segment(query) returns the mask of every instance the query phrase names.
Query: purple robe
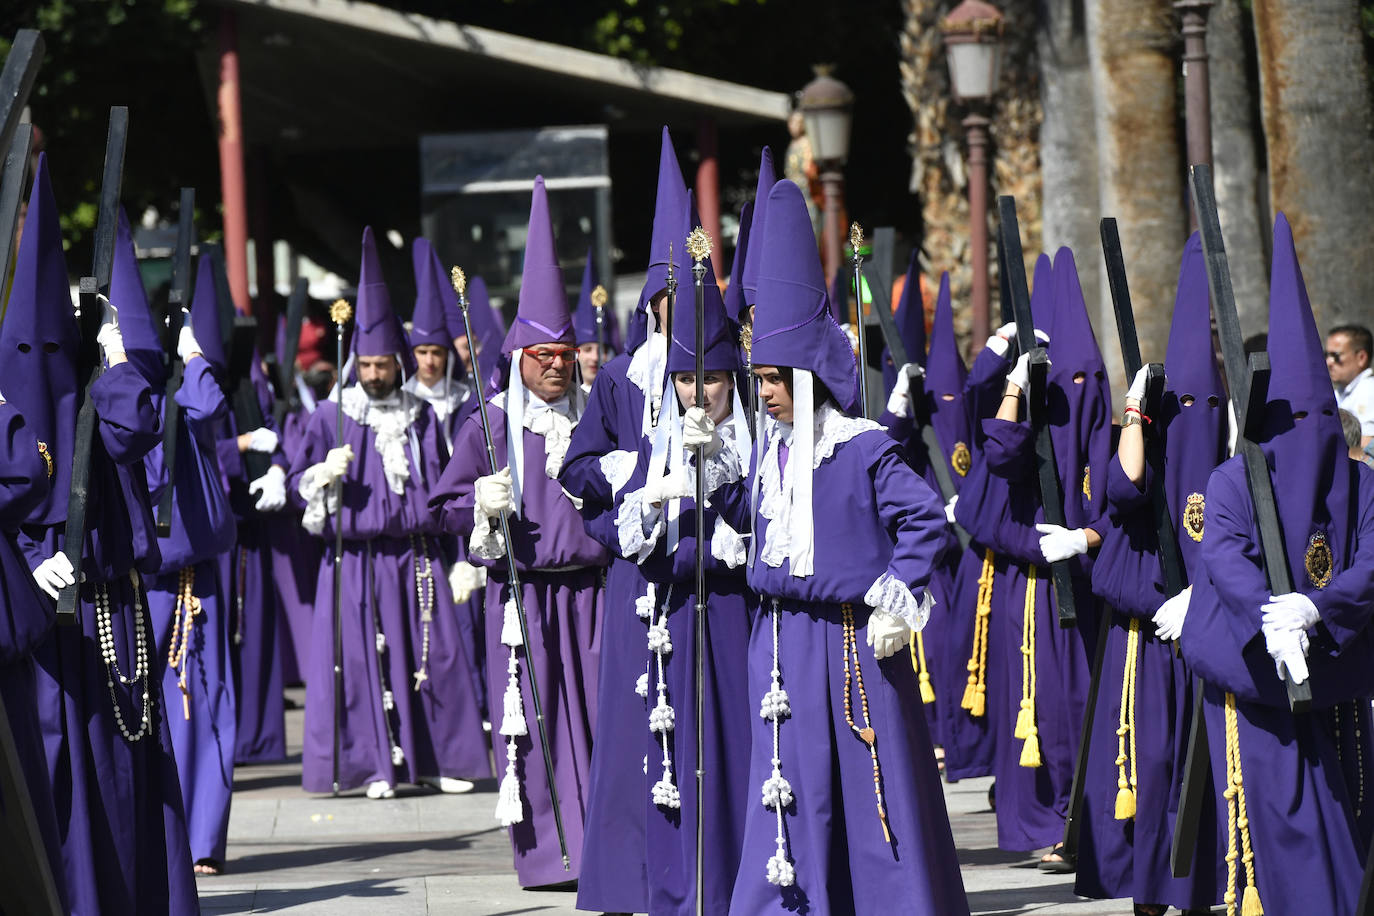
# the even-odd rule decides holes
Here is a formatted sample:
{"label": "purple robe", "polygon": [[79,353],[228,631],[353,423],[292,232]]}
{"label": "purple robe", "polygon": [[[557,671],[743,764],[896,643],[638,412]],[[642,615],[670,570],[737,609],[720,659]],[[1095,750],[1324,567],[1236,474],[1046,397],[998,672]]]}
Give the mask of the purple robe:
{"label": "purple robe", "polygon": [[[278,591],[273,579],[275,564],[270,548],[274,529],[291,517],[283,513],[264,514],[255,510],[256,497],[247,490],[252,483],[243,454],[239,450],[236,436],[249,430],[239,429],[236,417],[230,411],[217,449],[237,527],[237,541],[231,550],[219,556],[219,575],[227,607],[237,716],[235,762],[241,765],[279,761],[286,757],[282,663],[282,649],[278,641]],[[275,431],[270,390],[264,378],[253,378],[266,428]],[[280,447],[271,456],[271,463],[285,468],[288,464]]]}
{"label": "purple robe", "polygon": [[[784,888],[769,883],[766,872],[776,847],[777,815],[754,797],[746,814],[744,843],[730,910],[753,914],[804,911],[820,915],[882,912],[898,901],[909,912],[955,914],[969,912],[928,730],[919,708],[914,671],[905,652],[877,662],[865,639],[870,611],[862,596],[886,573],[916,593],[927,585],[949,538],[939,499],[900,458],[899,447],[877,428],[844,441],[813,472],[816,537],[813,575],[795,578],[786,559],[777,569],[755,561],[747,577],[763,608],[753,621],[749,650],[748,694],[734,699],[752,713],[770,688],[772,668],[778,667],[792,710],[778,727],[780,772],[790,782],[793,802],[782,810],[789,860],[795,870],[795,883]],[[871,725],[875,730],[891,841],[885,841],[873,794],[874,769],[867,746],[846,724],[842,607],[852,607],[854,632]],[[751,523],[760,545],[767,538],[768,519],[750,511],[747,481],[723,487],[711,500],[738,531]],[[761,787],[772,771],[773,729],[769,721],[754,715],[749,785]],[[851,711],[856,724],[863,724],[857,695]],[[773,630],[775,619],[779,630],[775,664]]]}
{"label": "purple robe", "polygon": [[[644,629],[634,613],[634,601],[645,593],[648,583],[639,565],[613,551],[602,602],[606,610],[601,626],[599,683],[607,686],[597,696],[591,722],[596,738],[593,744],[585,823],[586,837],[577,901],[581,909],[620,912],[647,911],[649,899],[645,854],[645,807],[642,802],[647,786],[641,753],[644,709],[643,700],[632,691],[646,656]],[[600,368],[560,473],[560,481],[568,492],[584,501],[584,516],[613,515],[616,496],[627,480],[608,480],[604,457],[622,453],[621,463],[637,461],[645,395],[627,376],[631,355],[613,358]],[[589,532],[614,549],[616,542],[613,526],[589,527]]]}
{"label": "purple robe", "polygon": [[[174,481],[168,481],[160,445],[144,461],[151,491],[159,498],[164,487],[173,486],[171,534],[160,542],[162,563],[158,573],[147,580],[148,607],[157,641],[157,664],[165,697],[171,701],[167,718],[175,751],[193,859],[224,863],[232,788],[236,725],[234,685],[229,659],[229,637],[218,558],[234,545],[235,528],[216,453],[216,442],[225,412],[225,401],[205,358],[190,361],[174,399],[186,410],[180,428]],[[194,575],[193,590],[201,609],[187,622],[177,602],[183,575]],[[179,647],[179,670],[168,664],[169,651],[174,641]],[[163,398],[154,397],[155,408]]]}
{"label": "purple robe", "polygon": [[[283,682],[287,684],[302,683],[308,664],[315,588],[319,570],[323,562],[323,542],[304,531],[299,522],[299,512],[290,503],[275,518],[280,523],[269,526],[268,535],[271,546],[273,576],[278,607],[278,634]],[[281,425],[281,449],[289,466],[303,441],[310,413],[302,409],[284,416]]]}
{"label": "purple robe", "polygon": [[54,620],[50,601],[37,588],[16,540],[18,528],[30,511],[43,501],[50,489],[47,468],[36,439],[12,403],[0,402],[0,693],[57,891],[65,903],[66,891],[57,814],[45,755],[36,694],[33,651],[48,635]]}
{"label": "purple robe", "polygon": [[[345,790],[384,780],[393,785],[429,777],[482,778],[491,773],[483,733],[437,535],[439,526],[429,503],[431,488],[439,477],[445,452],[431,408],[403,394],[402,404],[416,407],[406,451],[409,473],[401,494],[393,492],[384,473],[376,432],[344,413],[344,440],[356,455],[343,481],[342,633],[343,705],[338,785]],[[334,576],[332,558],[338,516],[326,512],[320,533],[331,561],[320,568],[312,640],[319,649],[311,654],[303,756],[303,786],[310,792],[330,791],[333,778],[334,716]],[[329,401],[316,409],[288,476],[288,493],[308,510],[300,488],[307,471],[335,447],[336,405]],[[432,620],[424,621],[418,590],[422,589],[427,580]]]}
{"label": "purple robe", "polygon": [[[530,732],[515,741],[523,819],[509,828],[518,880],[524,888],[576,880],[581,873],[585,813],[593,728],[590,714],[597,701],[597,673],[601,644],[601,584],[608,557],[604,547],[587,535],[580,515],[557,481],[546,477],[544,439],[524,429],[525,467],[520,516],[509,516],[512,552],[519,572],[531,643],[516,651],[520,696]],[[433,493],[432,503],[441,510],[443,529],[467,541],[474,528],[474,481],[491,472],[479,416],[473,413],[457,433],[453,455]],[[507,560],[482,560],[474,554],[468,560],[489,568],[485,610],[488,693],[494,711],[507,686],[510,649],[500,641],[508,589]],[[525,666],[534,665],[552,758],[552,765],[571,866],[565,872],[557,841],[551,797],[533,714],[533,701]],[[508,466],[506,420],[499,395],[486,407],[499,467]],[[506,758],[506,741],[494,720],[491,741],[498,763]]]}
{"label": "purple robe", "polygon": [[[131,573],[154,574],[161,563],[141,458],[161,441],[160,417],[153,408],[150,388],[132,364],[110,367],[89,391],[99,419],[92,445],[90,499],[82,568],[85,578],[76,627],[57,627],[36,650],[40,719],[62,836],[69,906],[78,913],[199,912],[180,789],[162,692],[153,659],[149,658],[150,675],[128,687],[102,661],[94,601],[98,591],[109,599],[111,634],[120,672],[127,678],[135,673],[136,645],[141,639],[149,656],[156,651],[151,622],[142,610],[142,630],[135,630],[136,608],[145,605],[142,587],[131,579]],[[61,549],[61,525],[40,530],[27,529],[19,536],[31,567]],[[150,708],[151,731],[136,742],[127,741],[117,726],[111,703],[117,703],[127,728],[138,734],[146,702]]]}

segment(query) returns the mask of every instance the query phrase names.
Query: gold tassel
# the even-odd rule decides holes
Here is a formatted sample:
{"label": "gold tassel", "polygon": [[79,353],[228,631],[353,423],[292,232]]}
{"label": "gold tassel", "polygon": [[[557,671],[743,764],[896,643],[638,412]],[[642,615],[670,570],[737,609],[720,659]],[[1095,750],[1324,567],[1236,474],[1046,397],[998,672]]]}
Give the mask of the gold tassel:
{"label": "gold tassel", "polygon": [[1263,916],[1264,910],[1259,896],[1257,887],[1253,884],[1247,886],[1244,891],[1241,912],[1242,916]]}
{"label": "gold tassel", "polygon": [[[1127,637],[1126,656],[1123,671],[1119,726],[1116,732],[1118,739],[1118,754],[1115,763],[1118,768],[1118,792],[1115,809],[1115,820],[1133,820],[1137,809],[1135,747],[1135,684],[1139,638],[1139,619],[1130,619]],[[1130,762],[1130,776],[1128,780],[1126,766]]]}
{"label": "gold tassel", "polygon": [[992,588],[995,577],[994,555],[992,549],[986,549],[979,581],[979,590],[977,600],[971,656],[966,666],[969,675],[961,705],[963,709],[969,710],[972,717],[983,717],[986,712],[986,667]]}
{"label": "gold tassel", "polygon": [[1030,700],[1023,697],[1017,716],[1014,733],[1014,737],[1019,740],[1023,740],[1029,737],[1034,726],[1034,720],[1033,711],[1030,707]]}
{"label": "gold tassel", "polygon": [[918,664],[918,674],[920,689],[920,693],[923,704],[931,704],[935,702],[935,695],[925,656],[923,634],[917,631],[911,644]]}
{"label": "gold tassel", "polygon": [[1033,728],[1031,732],[1027,737],[1023,746],[1019,762],[1021,767],[1037,768],[1042,765],[1038,735],[1038,731]]}
{"label": "gold tassel", "polygon": [[977,696],[976,685],[971,677],[969,683],[966,684],[961,703],[961,708],[968,710],[972,710]]}
{"label": "gold tassel", "polygon": [[1120,782],[1115,807],[1115,820],[1126,820],[1133,819],[1136,813],[1136,798],[1129,786]]}
{"label": "gold tassel", "polygon": [[[1228,916],[1235,916],[1237,872],[1237,857],[1243,866],[1245,882],[1240,911],[1241,916],[1263,916],[1264,911],[1258,892],[1245,795],[1239,745],[1238,713],[1234,694],[1225,694],[1225,744],[1228,787],[1225,792],[1228,814],[1227,837],[1227,883],[1224,897]],[[1236,843],[1238,833],[1240,842],[1240,855],[1237,856]]]}
{"label": "gold tassel", "polygon": [[973,717],[983,717],[986,712],[986,704],[985,689],[984,685],[980,684],[974,699],[974,705],[970,712]]}
{"label": "gold tassel", "polygon": [[1023,604],[1023,640],[1020,650],[1023,657],[1022,697],[1015,726],[1014,737],[1025,741],[1020,760],[1021,766],[1036,767],[1042,765],[1035,721],[1035,706],[1034,701],[1036,685],[1035,650],[1036,567],[1032,564],[1028,567],[1025,597]]}

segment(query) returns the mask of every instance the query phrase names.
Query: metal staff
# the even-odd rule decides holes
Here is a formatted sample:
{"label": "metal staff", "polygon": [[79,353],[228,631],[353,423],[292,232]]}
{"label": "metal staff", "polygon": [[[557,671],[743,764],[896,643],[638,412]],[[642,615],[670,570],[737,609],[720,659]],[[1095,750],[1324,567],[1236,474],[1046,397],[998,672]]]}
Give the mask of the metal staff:
{"label": "metal staff", "polygon": [[[340,788],[340,765],[343,704],[342,637],[341,633],[342,615],[341,598],[343,539],[343,482],[341,477],[335,484],[335,494],[337,502],[333,572],[333,663],[334,685],[333,708],[333,774],[332,785],[333,795],[337,796]],[[338,401],[335,406],[336,418],[336,448],[343,448],[343,390],[344,336],[345,326],[352,316],[352,308],[346,300],[340,298],[331,306],[330,317],[336,327],[336,364]]]}
{"label": "metal staff", "polygon": [[[705,446],[697,446],[696,452],[695,511],[695,570],[696,596],[694,636],[695,668],[696,751],[695,874],[696,901],[695,912],[700,916],[704,913],[704,858],[705,832],[703,799],[705,778],[704,759],[704,655],[706,643],[705,512]],[[698,227],[687,237],[686,248],[693,260],[695,303],[695,405],[704,411],[706,407],[704,373],[705,330],[704,325],[704,279],[706,271],[705,260],[712,252],[712,240],[704,228]]]}
{"label": "metal staff", "polygon": [[862,260],[861,247],[864,241],[861,226],[856,222],[852,222],[850,230],[850,243],[852,251],[852,264],[855,299],[855,330],[858,342],[858,395],[860,417],[869,418],[867,368],[867,354],[863,302]]}
{"label": "metal staff", "polygon": [[301,405],[295,382],[295,365],[299,347],[300,333],[308,298],[308,280],[304,277],[299,277],[288,300],[285,321],[286,333],[283,352],[276,354],[276,367],[277,384],[281,394],[274,407],[274,415],[277,425],[281,427],[286,416],[298,410]]}
{"label": "metal staff", "polygon": [[606,360],[607,339],[604,314],[604,308],[608,300],[608,293],[603,285],[598,284],[592,291],[590,295],[590,300],[595,310],[597,334],[598,356],[598,366],[603,365]]}
{"label": "metal staff", "polygon": [[[522,587],[515,558],[507,511],[499,514],[500,532],[506,548],[508,583],[514,603],[523,644],[526,648],[527,661],[524,667],[530,690],[533,708],[564,870],[570,872],[570,861],[547,732],[536,673],[533,665],[529,663],[530,632],[523,600]],[[496,455],[485,399],[480,389],[476,394],[479,416],[491,473],[498,473],[500,468]],[[475,340],[469,313],[469,305],[466,295],[466,276],[460,268],[455,266],[451,272],[452,285],[457,294],[464,321],[464,329],[469,341]],[[477,348],[470,347],[473,375],[480,379]]]}
{"label": "metal staff", "polygon": [[96,297],[103,291],[108,291],[112,272],[123,164],[128,128],[128,107],[117,106],[111,108],[93,251],[92,275],[80,278],[80,313],[78,317],[82,337],[78,365],[89,373],[77,419],[74,441],[67,521],[64,531],[64,552],[76,573],[77,582],[59,591],[56,619],[60,625],[76,624],[80,592],[80,574],[85,537],[90,480],[90,455],[97,417],[88,392],[103,370],[96,338],[102,310]]}

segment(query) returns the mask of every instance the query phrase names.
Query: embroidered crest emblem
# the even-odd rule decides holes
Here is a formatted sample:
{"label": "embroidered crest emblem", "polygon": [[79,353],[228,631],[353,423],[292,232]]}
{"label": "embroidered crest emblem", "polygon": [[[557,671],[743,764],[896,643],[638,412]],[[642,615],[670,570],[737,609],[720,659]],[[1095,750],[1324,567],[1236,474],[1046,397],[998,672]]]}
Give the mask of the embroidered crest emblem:
{"label": "embroidered crest emblem", "polygon": [[1187,497],[1182,519],[1184,531],[1196,542],[1201,542],[1204,534],[1204,519],[1205,499],[1202,493],[1194,492]]}
{"label": "embroidered crest emblem", "polygon": [[45,442],[38,440],[37,445],[38,452],[45,462],[47,477],[50,478],[54,475],[54,466],[53,459]]}
{"label": "embroidered crest emblem", "polygon": [[1319,589],[1327,586],[1332,578],[1333,557],[1325,534],[1319,531],[1311,535],[1305,556],[1305,569],[1312,584]]}
{"label": "embroidered crest emblem", "polygon": [[952,468],[961,476],[966,476],[971,468],[971,453],[969,448],[966,443],[960,441],[955,443],[950,459]]}
{"label": "embroidered crest emblem", "polygon": [[1082,485],[1082,493],[1090,502],[1092,498],[1091,489],[1090,468],[1086,463],[1083,470]]}

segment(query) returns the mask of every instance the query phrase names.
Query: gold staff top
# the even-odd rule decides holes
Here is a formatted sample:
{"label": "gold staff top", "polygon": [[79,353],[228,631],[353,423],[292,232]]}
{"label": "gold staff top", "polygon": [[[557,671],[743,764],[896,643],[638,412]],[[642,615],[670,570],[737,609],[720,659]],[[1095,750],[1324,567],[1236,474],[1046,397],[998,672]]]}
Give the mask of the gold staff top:
{"label": "gold staff top", "polygon": [[686,249],[693,260],[699,263],[709,257],[713,249],[713,243],[710,236],[703,227],[697,226],[686,238]]}
{"label": "gold staff top", "polygon": [[451,270],[450,277],[453,288],[458,295],[462,297],[465,291],[466,285],[466,277],[464,272],[459,266],[454,266]]}
{"label": "gold staff top", "polygon": [[853,221],[850,228],[849,239],[854,258],[857,259],[860,257],[860,250],[864,242],[863,232],[859,223]]}
{"label": "gold staff top", "polygon": [[603,308],[608,300],[608,293],[606,289],[603,285],[598,284],[593,290],[590,295],[590,300],[592,305],[599,310]]}
{"label": "gold staff top", "polygon": [[333,323],[340,326],[344,325],[351,319],[353,312],[352,307],[347,300],[341,298],[335,301],[330,308],[330,316]]}

